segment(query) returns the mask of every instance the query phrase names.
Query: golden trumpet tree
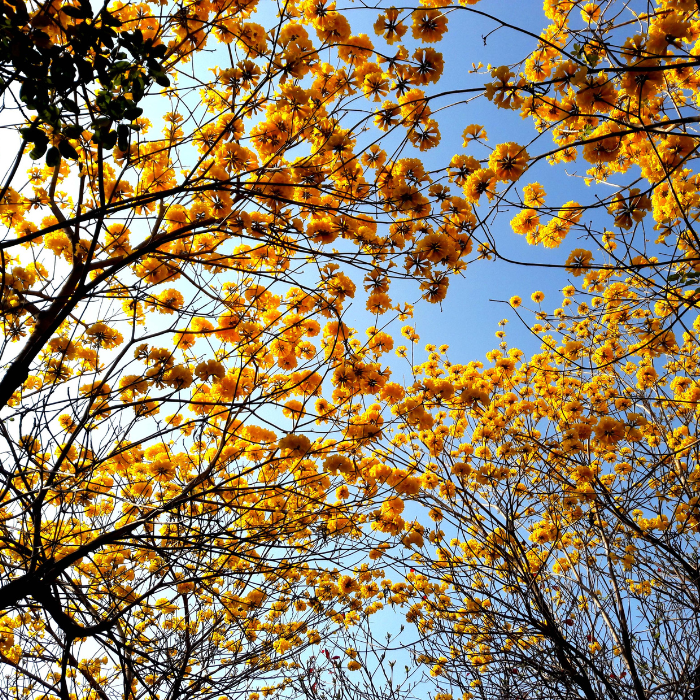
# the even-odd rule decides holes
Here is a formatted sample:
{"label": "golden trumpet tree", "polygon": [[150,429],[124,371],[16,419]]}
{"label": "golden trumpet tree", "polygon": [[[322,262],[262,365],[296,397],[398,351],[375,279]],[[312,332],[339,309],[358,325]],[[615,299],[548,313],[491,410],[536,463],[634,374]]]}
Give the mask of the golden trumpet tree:
{"label": "golden trumpet tree", "polygon": [[[374,326],[364,338],[345,324],[347,302],[363,284],[367,309],[374,315],[409,316],[412,308],[389,298],[392,269],[405,264],[431,302],[444,298],[448,273],[462,269],[474,218],[467,203],[432,190],[420,159],[388,155],[377,145],[389,130],[425,151],[439,138],[423,88],[440,77],[442,56],[428,47],[395,56],[376,51],[365,34],[353,35],[347,18],[329,3],[265,4],[235,0],[171,4],[116,2],[94,12],[88,3],[15,2],[3,5],[2,90],[24,120],[17,126],[18,146],[1,191],[2,487],[0,494],[0,654],[3,695],[74,698],[208,697],[288,690],[324,693],[320,662],[346,690],[352,686],[328,651],[310,671],[299,653],[330,638],[346,642],[349,670],[362,669],[351,641],[382,606],[377,596],[391,583],[373,563],[380,554],[370,537],[359,538],[382,489],[368,481],[350,493],[344,480],[371,470],[376,461],[366,449],[382,435],[377,395],[393,391],[384,357],[394,341]],[[441,230],[437,245],[417,220],[435,221]]]}
{"label": "golden trumpet tree", "polygon": [[[560,265],[568,278],[560,307],[550,313],[540,290],[532,293],[532,310],[523,314],[521,296],[511,297],[510,306],[541,340],[541,351],[531,356],[508,345],[505,328],[495,334],[502,342],[479,363],[448,360],[447,347],[428,346],[428,361],[412,366],[414,383],[392,409],[403,424],[393,441],[391,463],[403,462],[421,481],[412,495],[397,494],[390,519],[401,530],[405,499],[424,504],[433,528],[409,526],[403,542],[416,550],[407,583],[407,620],[418,627],[422,648],[418,657],[436,683],[436,698],[700,698],[700,660],[696,646],[700,591],[698,548],[698,329],[698,178],[694,165],[698,145],[697,76],[700,16],[696,2],[661,1],[654,4],[544,2],[550,24],[541,32],[537,46],[520,64],[491,69],[484,96],[498,107],[532,120],[537,134],[528,146],[501,143],[484,159],[456,156],[453,163],[475,168],[462,182],[467,201],[490,206],[473,234],[487,256],[510,257],[503,238],[487,239],[489,216],[511,209],[510,228],[534,246],[556,248],[573,235],[583,241],[563,254]],[[529,177],[536,162],[585,164],[585,183],[596,190],[590,201],[548,202],[545,187]],[[465,144],[483,139],[482,127],[474,125],[465,130]]]}
{"label": "golden trumpet tree", "polygon": [[[372,679],[373,617],[386,604],[400,606],[419,636],[416,661],[427,666],[437,700],[453,697],[700,698],[700,666],[696,646],[700,591],[697,551],[697,232],[697,60],[700,16],[696,2],[544,2],[550,24],[536,35],[476,7],[433,0],[412,8],[376,7],[364,33],[367,16],[324,2],[113,3],[94,13],[88,4],[7,2],[3,6],[2,91],[23,117],[0,197],[3,331],[0,640],[3,691],[11,696],[75,698],[217,697],[270,694],[395,696],[412,690]],[[444,300],[450,274],[464,272],[468,256],[508,258],[507,242],[490,227],[496,215],[535,247],[555,248],[577,236],[584,241],[561,256],[564,302],[550,314],[535,291],[532,332],[542,336],[542,351],[530,357],[502,342],[483,362],[450,362],[446,347],[429,346],[427,363],[411,363],[409,385],[392,377],[390,320],[411,318],[412,306],[389,296],[395,278],[413,278],[427,304]],[[532,143],[508,141],[487,149],[483,126],[466,124],[460,152],[436,166],[431,152],[441,141],[434,111],[445,57],[431,45],[446,37],[449,22],[478,15],[534,43],[522,63],[488,69],[479,87],[448,86],[450,95],[483,96],[506,118],[533,121]],[[530,174],[583,161],[592,201],[548,201],[547,189]],[[359,295],[374,320],[364,337],[350,327],[349,301]],[[379,567],[410,555],[412,570],[394,582]],[[408,342],[418,343],[415,327],[403,327]]]}

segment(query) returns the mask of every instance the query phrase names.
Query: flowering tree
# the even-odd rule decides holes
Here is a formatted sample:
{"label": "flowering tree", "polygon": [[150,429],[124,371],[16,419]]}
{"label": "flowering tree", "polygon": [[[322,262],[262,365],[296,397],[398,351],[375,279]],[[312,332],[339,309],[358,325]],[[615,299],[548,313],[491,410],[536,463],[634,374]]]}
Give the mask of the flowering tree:
{"label": "flowering tree", "polygon": [[[410,8],[380,7],[356,16],[327,2],[112,3],[95,13],[89,5],[9,2],[4,4],[0,73],[6,105],[20,115],[1,197],[2,449],[0,640],[3,691],[10,696],[77,698],[210,697],[284,693],[314,697],[405,697],[413,688],[394,679],[371,623],[385,604],[403,608],[419,637],[416,660],[429,666],[437,696],[637,698],[699,696],[697,513],[697,251],[696,134],[698,7],[688,0],[662,0],[652,9],[627,3],[544,2],[549,20],[522,64],[493,68],[482,85],[448,90],[460,100],[479,96],[535,124],[533,143],[486,146],[483,126],[465,126],[463,150],[434,168],[421,155],[441,143],[434,111],[445,59],[434,47],[453,20],[476,13],[513,32],[512,24],[472,6],[433,1]],[[468,258],[508,257],[506,240],[492,235],[492,222],[505,214],[531,245],[555,248],[576,234],[585,242],[561,257],[565,300],[552,315],[533,294],[542,351],[531,358],[503,342],[483,363],[448,361],[447,348],[430,346],[428,362],[410,366],[412,384],[391,381],[389,322],[411,318],[412,306],[390,298],[392,280],[413,279],[426,304],[444,300],[450,274],[463,272]],[[588,184],[615,186],[590,201],[554,203],[530,173],[582,159]],[[349,300],[361,295],[374,322],[364,337],[350,327]],[[413,569],[392,582],[381,568],[408,556]]]}
{"label": "flowering tree", "polygon": [[[407,620],[416,624],[424,642],[419,660],[427,665],[442,699],[457,692],[467,698],[699,698],[700,664],[695,641],[700,600],[700,568],[698,558],[698,314],[697,175],[693,168],[696,156],[698,4],[668,0],[649,8],[627,3],[544,2],[551,24],[542,31],[537,46],[519,65],[494,68],[483,94],[499,108],[533,120],[537,135],[527,148],[511,143],[498,145],[487,159],[457,155],[451,164],[468,170],[461,182],[467,201],[488,205],[473,235],[487,256],[508,257],[505,240],[489,236],[490,222],[510,209],[512,230],[534,246],[556,248],[574,234],[585,242],[562,256],[560,265],[569,278],[560,308],[548,313],[542,291],[532,293],[533,309],[524,313],[520,296],[509,300],[523,322],[532,313],[531,331],[542,338],[541,351],[531,357],[507,344],[505,329],[496,333],[502,343],[481,362],[451,362],[445,348],[429,347],[428,362],[413,366],[414,384],[392,410],[405,422],[391,449],[391,463],[403,461],[420,481],[415,490],[398,494],[380,529],[408,530],[403,542],[417,550],[408,583]],[[585,183],[596,189],[591,201],[548,204],[545,188],[529,176],[538,160],[558,167],[578,160],[586,163]],[[407,498],[423,503],[436,526],[405,525],[401,517]],[[465,130],[465,143],[483,140],[482,126]]]}
{"label": "flowering tree", "polygon": [[[177,4],[117,2],[94,13],[88,3],[3,5],[3,47],[0,63],[6,106],[19,115],[18,148],[2,187],[2,380],[1,653],[3,693],[36,697],[204,697],[290,688],[318,697],[325,691],[321,664],[298,654],[324,640],[327,672],[348,691],[352,687],[327,649],[339,647],[351,670],[363,668],[350,639],[381,606],[377,599],[384,573],[366,556],[375,545],[359,534],[382,489],[369,483],[351,493],[343,480],[373,467],[365,449],[381,436],[382,424],[374,399],[387,388],[390,371],[382,359],[394,341],[374,327],[364,341],[344,323],[345,306],[362,281],[371,313],[410,316],[410,306],[395,304],[388,295],[392,268],[405,262],[430,302],[444,298],[448,273],[469,253],[471,214],[465,202],[424,190],[429,179],[419,159],[398,157],[407,142],[428,149],[439,137],[422,89],[441,75],[441,55],[419,47],[412,57],[376,53],[366,35],[352,36],[349,20],[331,7],[311,2],[256,9],[257,2],[220,0]],[[413,225],[416,216],[437,221],[444,229],[438,241]],[[391,130],[398,141],[397,157],[390,162],[378,143]],[[398,102],[374,105],[392,89]]]}

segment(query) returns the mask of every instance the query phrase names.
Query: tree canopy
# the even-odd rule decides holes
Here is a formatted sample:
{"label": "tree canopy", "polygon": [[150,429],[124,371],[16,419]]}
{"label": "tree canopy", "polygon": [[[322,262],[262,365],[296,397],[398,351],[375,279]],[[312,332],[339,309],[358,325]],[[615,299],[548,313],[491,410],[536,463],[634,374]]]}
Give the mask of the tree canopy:
{"label": "tree canopy", "polygon": [[[700,9],[694,0],[648,2],[544,0],[546,23],[536,32],[516,26],[494,2],[430,0],[400,8],[381,3],[340,7],[326,0],[213,0],[104,3],[7,0],[1,7],[0,64],[7,170],[0,189],[0,454],[0,692],[10,697],[74,700],[278,697],[467,700],[474,698],[700,699],[699,407],[700,381],[698,133]],[[538,343],[535,353],[510,346],[505,319],[485,360],[459,356],[432,337],[423,362],[413,311],[460,293],[460,278],[496,259],[559,275],[562,300],[554,310],[536,284],[508,301],[509,312]],[[443,79],[449,44],[476,18],[497,30],[490,43],[516,38],[523,57],[509,66],[474,65],[462,85]],[[463,123],[463,142],[442,140],[439,125],[471,111],[531,131],[530,141],[489,143],[492,124]],[[532,246],[527,260],[510,255],[514,233]],[[400,619],[406,642],[383,634]],[[560,196],[567,176],[578,199]]]}

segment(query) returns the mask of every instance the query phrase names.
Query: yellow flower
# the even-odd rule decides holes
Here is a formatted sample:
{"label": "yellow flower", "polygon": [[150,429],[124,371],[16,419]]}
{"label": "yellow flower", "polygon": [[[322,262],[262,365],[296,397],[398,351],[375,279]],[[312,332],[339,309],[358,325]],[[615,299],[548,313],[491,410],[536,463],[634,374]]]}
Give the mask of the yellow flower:
{"label": "yellow flower", "polygon": [[52,251],[57,256],[63,256],[70,260],[72,256],[71,252],[72,248],[70,240],[66,234],[61,231],[53,231],[44,235],[43,239],[45,247]]}
{"label": "yellow flower", "polygon": [[160,303],[157,310],[165,314],[172,314],[174,310],[182,308],[184,301],[184,297],[178,290],[172,289],[167,289],[159,294],[157,297]]}
{"label": "yellow flower", "polygon": [[162,454],[152,463],[148,465],[147,470],[150,475],[158,482],[165,483],[172,481],[176,473],[176,468],[172,461]]}
{"label": "yellow flower", "polygon": [[511,226],[514,232],[521,235],[536,232],[540,225],[539,213],[533,209],[524,209],[517,214],[511,221]]}
{"label": "yellow flower", "polygon": [[644,366],[639,368],[637,375],[637,387],[640,389],[646,389],[654,386],[658,378],[658,374],[653,366]]}
{"label": "yellow flower", "polygon": [[381,508],[382,513],[389,517],[394,517],[400,515],[404,509],[404,503],[402,499],[398,497],[392,497],[383,502]]}
{"label": "yellow flower", "polygon": [[596,437],[601,444],[605,446],[611,446],[623,439],[625,432],[625,424],[609,416],[603,416],[594,429]]}
{"label": "yellow flower", "polygon": [[92,345],[101,348],[109,349],[119,346],[123,341],[123,337],[121,333],[109,327],[105,323],[98,322],[88,328],[86,335]]}
{"label": "yellow flower", "polygon": [[589,24],[598,22],[600,15],[600,6],[596,3],[588,3],[581,8],[581,16],[584,22]]}
{"label": "yellow flower", "polygon": [[487,133],[483,126],[476,124],[470,124],[463,132],[463,147],[467,147],[471,141],[476,140],[488,141]]}
{"label": "yellow flower", "polygon": [[593,257],[592,253],[590,251],[583,249],[573,249],[566,260],[566,270],[577,277],[584,273],[586,268],[590,267]]}
{"label": "yellow flower", "polygon": [[345,576],[341,576],[338,582],[338,590],[341,595],[348,595],[353,592],[359,590],[359,585],[355,579],[348,575],[343,575]]}
{"label": "yellow flower", "polygon": [[413,37],[427,43],[434,43],[441,40],[442,36],[447,30],[448,19],[441,11],[434,9],[423,9],[413,13],[412,28]]}
{"label": "yellow flower", "polygon": [[413,327],[406,325],[401,330],[402,335],[412,342],[418,342],[420,338]]}
{"label": "yellow flower", "polygon": [[67,414],[62,414],[58,420],[59,424],[64,431],[71,433],[76,430],[77,426],[73,417]]}
{"label": "yellow flower", "polygon": [[281,439],[278,444],[279,448],[284,456],[293,457],[301,457],[308,453],[311,447],[311,441],[307,436],[303,435],[288,434],[288,435]]}
{"label": "yellow flower", "polygon": [[468,176],[465,182],[463,190],[467,201],[478,204],[481,195],[485,194],[490,201],[494,196],[494,187],[496,179],[494,171],[490,169],[480,169],[475,171]]}
{"label": "yellow flower", "polygon": [[525,206],[532,208],[537,208],[544,205],[546,193],[543,186],[536,182],[526,185],[523,189],[524,202]]}
{"label": "yellow flower", "polygon": [[489,166],[494,173],[497,179],[501,181],[516,181],[528,167],[529,156],[525,148],[513,142],[499,144],[494,150],[489,157]]}

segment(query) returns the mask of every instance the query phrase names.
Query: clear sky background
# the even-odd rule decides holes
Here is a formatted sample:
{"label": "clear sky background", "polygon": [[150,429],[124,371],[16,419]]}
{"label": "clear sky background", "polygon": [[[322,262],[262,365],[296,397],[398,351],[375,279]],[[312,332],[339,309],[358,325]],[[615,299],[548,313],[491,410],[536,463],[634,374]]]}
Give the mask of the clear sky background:
{"label": "clear sky background", "polygon": [[[522,266],[502,261],[479,260],[470,264],[462,277],[452,276],[447,298],[438,306],[422,301],[416,305],[414,323],[421,339],[416,347],[422,350],[426,343],[450,345],[449,357],[454,363],[480,359],[500,342],[494,335],[499,319],[510,318],[507,328],[509,346],[521,347],[528,354],[539,350],[540,342],[506,305],[493,300],[507,301],[512,295],[520,295],[529,308],[537,308],[530,300],[531,293],[539,289],[547,294],[542,307],[551,310],[561,305],[561,289],[571,282],[564,270]],[[471,9],[494,16],[537,35],[550,23],[543,13],[541,0],[483,0],[471,8],[461,8],[450,12],[448,30],[442,41],[431,46],[445,55],[445,70],[439,84],[426,87],[426,94],[480,87],[492,79],[485,71],[486,66],[512,65],[525,59],[537,44],[536,39],[475,13]],[[464,153],[485,159],[491,150],[475,143],[464,149],[462,131],[470,124],[480,124],[487,130],[489,148],[510,140],[525,146],[538,136],[531,119],[522,119],[519,112],[499,109],[482,97],[465,104],[460,96],[452,95],[430,103],[443,139],[437,148],[422,153],[408,146],[401,156],[421,158],[428,169],[444,168],[454,154]],[[553,166],[542,160],[525,173],[517,187],[538,180],[546,189],[548,206],[559,206],[572,199],[584,204],[594,199],[598,187],[601,196],[610,194],[610,185],[586,186],[581,178],[589,164],[581,161]],[[490,229],[502,255],[517,261],[563,265],[569,250],[583,245],[572,233],[557,250],[529,246],[523,237],[512,232],[509,221],[517,210],[502,211],[491,223]],[[338,2],[338,10],[347,6],[353,32],[366,31],[378,50],[385,49],[382,40],[374,34],[371,25],[379,14],[377,10],[358,10],[358,3],[345,4]],[[391,295],[394,301],[418,299],[417,284],[400,282],[393,285]],[[358,300],[349,312],[349,323],[360,330],[369,325],[371,317],[364,313]],[[552,139],[546,133],[527,149],[531,156],[551,150]],[[416,45],[409,30],[403,40],[411,53]],[[478,73],[468,72],[481,61],[485,67]],[[461,188],[451,185],[451,194],[461,196]],[[535,320],[525,310],[524,316],[530,326]],[[487,213],[487,203],[477,209],[482,216]],[[390,54],[395,52],[395,46],[386,48]],[[426,356],[422,353],[415,358],[421,361]],[[583,23],[577,17],[571,24]]]}

